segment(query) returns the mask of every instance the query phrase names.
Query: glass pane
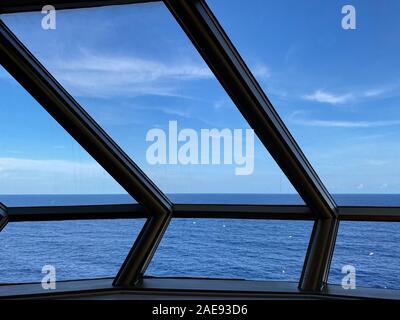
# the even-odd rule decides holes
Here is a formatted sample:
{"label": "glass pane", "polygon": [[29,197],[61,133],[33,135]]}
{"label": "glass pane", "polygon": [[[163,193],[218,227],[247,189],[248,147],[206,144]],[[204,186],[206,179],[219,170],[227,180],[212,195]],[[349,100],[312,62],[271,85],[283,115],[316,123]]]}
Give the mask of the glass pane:
{"label": "glass pane", "polygon": [[[57,11],[56,30],[44,30],[41,26],[42,13],[26,13],[2,16],[4,20],[11,29],[56,78],[85,108],[94,119],[102,126],[160,188],[179,202],[207,202],[211,193],[213,202],[234,203],[237,199],[236,194],[259,194],[254,201],[273,204],[277,199],[276,194],[284,195],[290,194],[284,202],[303,203],[292,186],[257,138],[186,36],[162,2],[142,4],[73,10]],[[252,202],[253,198],[243,197],[239,201]],[[192,195],[184,197],[173,197],[181,193]],[[224,198],[212,196],[216,194],[224,194]]]}
{"label": "glass pane", "polygon": [[147,271],[147,276],[175,277],[233,278],[237,279],[298,281],[300,276],[312,228],[312,221],[274,221],[214,219],[173,219]]}
{"label": "glass pane", "polygon": [[42,272],[42,268],[49,265],[55,268],[56,280],[71,280],[89,278],[114,277],[118,271],[134,242],[144,223],[144,219],[136,220],[112,220],[45,222],[27,222],[9,223],[0,234],[0,283],[40,282],[45,275]]}
{"label": "glass pane", "polygon": [[94,159],[90,157],[87,153],[4,69],[0,66],[0,116],[2,120],[0,128],[0,201],[9,206],[30,205],[47,205],[92,204],[105,202],[104,194],[120,194],[121,199],[113,201],[134,202],[131,198]]}
{"label": "glass pane", "polygon": [[[340,226],[329,277],[329,283],[342,285],[342,279],[355,271],[355,287],[362,287],[385,288],[394,289],[400,289],[400,270],[398,267],[400,260],[400,249],[399,245],[400,237],[400,224],[396,222],[353,222],[343,221]],[[344,285],[351,285],[350,278],[345,278]]]}
{"label": "glass pane", "polygon": [[[221,0],[208,0],[209,5],[258,80],[330,192],[334,193],[339,204],[400,205],[400,169],[398,140],[400,132],[400,119],[399,96],[400,42],[396,40],[400,30],[400,2],[396,0],[351,1],[352,8],[344,7],[344,1],[294,0],[273,1],[269,0],[239,1]],[[351,26],[353,9],[355,14],[355,29],[344,29],[341,25]],[[260,70],[266,71],[260,75]],[[381,197],[376,195],[391,195]]]}

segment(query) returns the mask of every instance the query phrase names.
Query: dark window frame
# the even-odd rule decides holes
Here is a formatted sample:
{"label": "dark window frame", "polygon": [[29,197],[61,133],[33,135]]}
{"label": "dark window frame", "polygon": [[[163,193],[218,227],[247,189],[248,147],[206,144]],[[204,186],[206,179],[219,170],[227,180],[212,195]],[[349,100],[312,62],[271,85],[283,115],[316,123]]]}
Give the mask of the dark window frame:
{"label": "dark window frame", "polygon": [[[125,261],[113,282],[115,288],[140,288],[144,273],[172,217],[187,218],[275,219],[286,220],[314,220],[314,225],[299,285],[299,292],[327,293],[327,279],[337,234],[339,221],[400,221],[400,208],[376,207],[350,207],[337,205],[291,135],[276,111],[204,0],[163,0],[165,4],[192,42],[238,108],[304,201],[306,206],[224,205],[211,205],[173,204],[124,152],[45,69],[0,20],[0,61],[3,66],[52,116],[139,204],[127,205],[77,206],[59,207],[6,207],[0,204],[0,231],[8,222],[72,220],[91,219],[148,218]],[[78,8],[160,1],[146,0],[56,0],[52,3],[58,9]],[[0,5],[0,14],[37,10],[48,3],[44,0],[4,0]]]}

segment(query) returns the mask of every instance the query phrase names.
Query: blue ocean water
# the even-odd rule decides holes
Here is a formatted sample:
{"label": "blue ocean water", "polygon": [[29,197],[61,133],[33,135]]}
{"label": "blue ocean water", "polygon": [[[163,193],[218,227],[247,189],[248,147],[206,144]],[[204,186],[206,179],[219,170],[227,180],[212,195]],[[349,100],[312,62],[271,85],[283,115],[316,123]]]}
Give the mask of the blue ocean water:
{"label": "blue ocean water", "polygon": [[[312,228],[312,222],[305,221],[204,219],[173,219],[147,271],[148,276],[171,276],[298,281],[300,275]],[[40,282],[43,276],[41,268],[45,265],[55,266],[58,280],[105,277],[110,277],[115,275],[132,245],[143,224],[145,219],[133,220],[63,221],[53,222],[28,222],[10,223],[0,234],[0,283],[31,282]],[[400,224],[383,222],[341,222],[328,282],[339,284],[344,275],[341,271],[344,264],[356,267],[356,286],[363,287],[400,288],[400,270],[397,266],[400,260]],[[77,205],[135,202],[127,195],[0,195],[0,201],[9,206]],[[301,198],[295,195],[170,195],[175,202],[216,203],[302,204]],[[397,206],[400,202],[399,195],[341,195],[334,198],[342,205]]]}
{"label": "blue ocean water", "polygon": [[[123,204],[136,203],[135,199],[126,194],[108,194],[98,195],[94,194],[84,195],[78,195],[0,195],[0,201],[8,206],[54,206],[77,205],[116,204]],[[303,205],[304,202],[299,195],[295,194],[168,194],[169,198],[175,203],[208,204],[250,204],[281,205]],[[379,206],[400,207],[400,194],[335,194],[334,198],[338,205],[347,206]]]}

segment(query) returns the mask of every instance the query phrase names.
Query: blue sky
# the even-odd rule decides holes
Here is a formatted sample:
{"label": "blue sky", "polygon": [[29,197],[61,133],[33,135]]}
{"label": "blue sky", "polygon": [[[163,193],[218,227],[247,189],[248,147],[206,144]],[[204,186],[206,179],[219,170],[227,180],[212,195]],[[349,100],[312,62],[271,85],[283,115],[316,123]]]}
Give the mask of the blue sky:
{"label": "blue sky", "polygon": [[[211,0],[209,4],[308,158],[329,190],[334,193],[396,193],[400,191],[400,175],[398,139],[400,128],[399,92],[400,84],[399,1],[352,1],[357,13],[357,30],[342,30],[341,25],[343,1],[259,1],[225,0]],[[145,156],[147,147],[146,134],[152,128],[167,128],[170,120],[178,121],[178,128],[219,128],[249,128],[227,95],[163,4],[147,4],[103,8],[57,11],[57,30],[41,29],[42,13],[30,13],[2,16],[3,20],[54,76],[165,192],[195,192],[291,193],[295,191],[259,141],[255,145],[255,170],[251,176],[235,176],[234,165],[148,165]],[[0,193],[119,193],[124,192],[12,78],[2,69],[0,73],[1,117],[9,120],[0,129],[0,176],[5,183],[0,184]]]}

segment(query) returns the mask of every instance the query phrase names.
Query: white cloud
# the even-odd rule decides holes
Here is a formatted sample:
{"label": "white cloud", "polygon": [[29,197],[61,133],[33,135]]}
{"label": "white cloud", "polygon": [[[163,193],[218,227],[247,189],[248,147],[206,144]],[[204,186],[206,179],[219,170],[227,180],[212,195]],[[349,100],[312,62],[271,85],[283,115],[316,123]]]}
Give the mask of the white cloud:
{"label": "white cloud", "polygon": [[250,68],[254,76],[258,79],[262,80],[266,80],[272,76],[268,67],[262,64],[257,64]]}
{"label": "white cloud", "polygon": [[356,102],[360,100],[371,98],[375,98],[383,96],[387,96],[389,94],[393,94],[397,92],[398,85],[391,85],[389,86],[378,86],[374,88],[366,89],[344,94],[335,94],[321,89],[317,90],[311,94],[303,95],[303,99],[316,102],[325,103],[333,105],[337,105],[342,104],[349,102]]}
{"label": "white cloud", "polygon": [[374,97],[379,96],[387,92],[389,90],[386,88],[375,88],[377,89],[373,89],[367,90],[363,93],[365,97]]}
{"label": "white cloud", "polygon": [[210,78],[211,72],[206,66],[186,64],[175,64],[177,63],[166,64],[161,62],[131,57],[110,57],[85,53],[84,55],[77,60],[73,60],[66,63],[65,61],[60,64],[59,68],[67,71],[71,70],[73,71],[80,70],[113,73],[129,73],[137,82],[146,81],[144,82],[158,80],[162,78],[175,78],[181,80],[199,79],[204,78]]}
{"label": "white cloud", "polygon": [[93,97],[111,97],[121,95],[127,96],[148,95],[179,96],[178,88],[178,84],[184,81],[188,81],[208,79],[213,76],[210,70],[205,64],[201,64],[178,62],[163,62],[133,57],[121,57],[98,55],[85,52],[79,56],[67,59],[61,59],[50,63],[50,69],[54,75],[73,95]]}
{"label": "white cloud", "polygon": [[373,159],[370,159],[366,160],[366,162],[367,165],[376,166],[387,166],[390,162],[389,160]]}
{"label": "white cloud", "polygon": [[339,95],[327,92],[327,91],[322,90],[318,90],[313,93],[308,95],[303,96],[303,98],[307,100],[312,101],[323,103],[326,103],[334,105],[341,104],[345,103],[353,99],[354,95],[350,93],[346,94]]}
{"label": "white cloud", "polygon": [[[92,53],[87,50],[83,50],[80,55],[70,58],[64,58],[62,57],[57,60],[50,61],[49,66],[55,77],[74,95],[89,97],[111,97],[120,95],[129,96],[147,95],[176,96],[185,97],[178,92],[183,82],[188,81],[207,80],[215,77],[205,63],[198,63],[179,61],[170,61],[166,62],[140,58],[132,56],[108,56]],[[263,64],[259,63],[250,68],[257,79],[264,80],[270,78],[270,70]]]}
{"label": "white cloud", "polygon": [[396,126],[400,126],[400,120],[393,120],[371,121],[359,121],[337,120],[308,119],[299,117],[297,116],[302,112],[295,112],[291,114],[290,120],[294,123],[300,125],[318,127],[329,127],[352,128],[368,128],[379,127]]}
{"label": "white cloud", "polygon": [[322,127],[331,127],[354,128],[366,128],[377,127],[396,126],[400,125],[400,120],[388,121],[346,121],[326,120],[322,120],[314,119],[308,120],[303,119],[295,121],[299,124],[311,126]]}
{"label": "white cloud", "polygon": [[25,159],[8,157],[4,157],[0,159],[0,173],[18,172],[25,171],[30,171],[38,173],[41,172],[45,172],[50,174],[83,172],[90,173],[101,173],[105,171],[96,163],[78,162],[62,160],[43,160]]}
{"label": "white cloud", "polygon": [[150,106],[146,107],[140,107],[136,109],[145,109],[149,110],[150,109],[156,111],[158,111],[167,115],[178,116],[178,117],[187,118],[193,118],[193,116],[190,111],[186,108],[165,107],[156,106]]}
{"label": "white cloud", "polygon": [[233,100],[230,100],[229,96],[218,99],[215,102],[214,100],[213,106],[215,110],[219,110],[228,107],[235,107],[232,101]]}
{"label": "white cloud", "polygon": [[5,194],[71,194],[80,193],[84,194],[105,193],[117,193],[123,191],[117,182],[113,180],[107,172],[99,165],[93,161],[45,160],[27,159],[8,157],[0,157],[0,179],[3,183],[0,186],[0,193]]}

